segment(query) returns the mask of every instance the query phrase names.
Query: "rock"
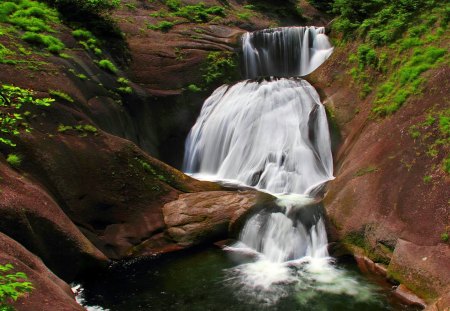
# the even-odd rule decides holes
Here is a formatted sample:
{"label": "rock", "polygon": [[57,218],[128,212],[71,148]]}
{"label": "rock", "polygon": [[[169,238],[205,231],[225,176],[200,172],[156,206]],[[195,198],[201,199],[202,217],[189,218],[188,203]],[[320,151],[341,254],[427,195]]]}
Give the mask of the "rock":
{"label": "rock", "polygon": [[[449,224],[450,207],[448,203],[450,184],[450,177],[442,170],[442,162],[447,150],[442,149],[437,157],[427,155],[430,145],[439,138],[439,131],[436,127],[427,129],[419,139],[414,139],[409,132],[413,127],[423,123],[430,112],[444,111],[448,106],[447,95],[450,91],[450,69],[445,65],[430,70],[426,74],[421,94],[413,96],[397,111],[388,117],[373,119],[371,113],[375,92],[364,99],[358,97],[359,85],[347,83],[352,80],[348,73],[350,69],[346,61],[351,54],[356,52],[359,42],[345,44],[345,48],[336,47],[332,56],[308,78],[318,90],[329,112],[333,123],[337,125],[343,137],[334,153],[336,179],[328,183],[328,191],[324,200],[330,225],[335,227],[332,237],[334,240],[343,239],[347,242],[361,244],[370,258],[377,263],[389,264],[395,258],[395,270],[402,271],[399,281],[420,295],[432,299],[445,292],[448,268],[431,286],[428,276],[435,278],[437,263],[420,264],[420,269],[414,268],[420,259],[414,259],[412,250],[404,261],[397,251],[398,241],[409,241],[415,248],[415,257],[424,258],[430,252],[448,254],[439,238]],[[424,182],[424,176],[431,176],[431,182]],[[373,90],[379,84],[374,79]],[[411,274],[420,278],[405,277]],[[380,84],[386,81],[382,78],[378,80]],[[439,258],[441,267],[444,262]]]}
{"label": "rock", "polygon": [[81,311],[85,309],[77,304],[71,290],[70,286],[56,276],[45,266],[41,260],[18,243],[2,233],[0,233],[0,264],[4,265],[10,262],[14,267],[14,272],[24,272],[28,277],[27,281],[31,282],[34,288],[31,292],[20,298],[13,304],[16,310],[21,311],[27,311],[31,310],[36,311],[52,310],[65,311]]}
{"label": "rock", "polygon": [[430,300],[446,293],[450,290],[450,271],[448,267],[450,255],[450,247],[442,243],[435,246],[422,246],[403,240],[399,240],[392,259],[388,268],[388,275],[406,285],[417,294],[426,299]]}
{"label": "rock", "polygon": [[446,294],[445,294],[432,304],[426,307],[425,311],[450,311],[450,291]]}
{"label": "rock", "polygon": [[407,304],[412,306],[416,306],[420,307],[425,308],[426,306],[425,302],[405,286],[401,284],[395,289],[394,293],[395,295]]}
{"label": "rock", "polygon": [[20,168],[33,176],[53,192],[67,216],[80,227],[84,235],[89,238],[94,245],[110,258],[119,259],[128,255],[130,249],[164,230],[165,225],[161,208],[164,204],[177,199],[178,195],[183,192],[216,190],[221,187],[212,183],[197,181],[155,159],[150,157],[129,141],[99,131],[95,134],[81,135],[69,132],[59,133],[52,137],[35,133],[21,142],[26,163]]}
{"label": "rock", "polygon": [[0,230],[43,259],[48,267],[61,277],[70,280],[85,270],[94,269],[106,265],[108,260],[80,231],[60,208],[53,198],[49,195],[45,188],[35,180],[22,176],[0,159]]}
{"label": "rock", "polygon": [[230,225],[245,213],[256,206],[261,195],[255,191],[230,192],[222,191],[215,191],[211,192],[203,192],[180,195],[178,199],[163,206],[164,220],[167,226],[167,232],[174,241],[181,246],[185,247],[218,240],[226,238],[229,231]]}

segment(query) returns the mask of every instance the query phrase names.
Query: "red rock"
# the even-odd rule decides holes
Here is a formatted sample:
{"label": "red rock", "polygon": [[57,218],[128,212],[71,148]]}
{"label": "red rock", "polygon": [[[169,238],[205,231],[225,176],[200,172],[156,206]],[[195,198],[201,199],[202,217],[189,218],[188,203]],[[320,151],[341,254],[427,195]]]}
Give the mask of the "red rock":
{"label": "red rock", "polygon": [[71,290],[70,286],[53,274],[43,263],[39,258],[27,250],[21,245],[7,236],[0,232],[0,264],[3,265],[9,263],[14,266],[14,272],[24,272],[28,277],[27,281],[31,282],[34,288],[31,292],[18,299],[13,305],[18,311],[40,311],[49,310],[48,303],[51,302],[51,309],[61,311],[80,311],[85,309],[77,304]]}

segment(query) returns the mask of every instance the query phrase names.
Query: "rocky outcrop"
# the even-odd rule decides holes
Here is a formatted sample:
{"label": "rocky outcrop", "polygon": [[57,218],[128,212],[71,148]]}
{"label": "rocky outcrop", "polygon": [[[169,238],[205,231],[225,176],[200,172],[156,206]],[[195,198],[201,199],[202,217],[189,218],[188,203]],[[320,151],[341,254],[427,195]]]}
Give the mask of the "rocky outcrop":
{"label": "rocky outcrop", "polygon": [[338,125],[342,136],[341,144],[335,150],[335,171],[336,179],[331,182],[325,198],[325,205],[333,232],[338,233],[332,238],[343,240],[344,244],[357,248],[374,261],[387,267],[390,274],[429,302],[448,291],[449,275],[441,271],[445,261],[450,257],[450,246],[441,239],[441,234],[446,231],[450,222],[450,208],[448,204],[450,180],[442,168],[443,153],[433,156],[429,154],[430,147],[440,134],[436,124],[429,126],[420,138],[411,136],[411,129],[425,122],[427,115],[442,111],[448,106],[450,71],[448,66],[441,66],[427,72],[422,93],[411,97],[400,109],[391,116],[375,118],[371,113],[374,94],[362,100],[359,96],[359,85],[347,82],[352,80],[348,73],[348,56],[356,51],[356,46],[348,42],[345,48],[337,47],[329,60],[308,78],[317,87],[334,123]]}
{"label": "rocky outcrop", "polygon": [[32,283],[34,289],[29,293],[25,294],[24,298],[19,298],[13,305],[17,311],[37,310],[35,311],[46,310],[77,311],[85,310],[81,306],[76,303],[74,296],[71,290],[70,286],[53,274],[43,263],[38,257],[26,249],[21,245],[4,234],[0,233],[0,264],[12,264],[14,267],[13,273],[18,271],[23,272],[27,275],[28,281]]}
{"label": "rocky outcrop", "polygon": [[56,202],[42,186],[37,182],[16,172],[0,161],[0,232],[6,234],[23,245],[29,250],[44,260],[49,268],[60,276],[68,279],[72,279],[81,272],[106,265],[108,260],[80,231],[60,208]]}
{"label": "rocky outcrop", "polygon": [[202,192],[180,195],[178,199],[163,206],[164,220],[167,226],[167,233],[177,244],[184,247],[227,238],[229,234],[230,229],[234,223],[251,209],[255,208],[259,201],[271,196],[254,191],[230,192],[220,191],[215,191],[211,192]]}

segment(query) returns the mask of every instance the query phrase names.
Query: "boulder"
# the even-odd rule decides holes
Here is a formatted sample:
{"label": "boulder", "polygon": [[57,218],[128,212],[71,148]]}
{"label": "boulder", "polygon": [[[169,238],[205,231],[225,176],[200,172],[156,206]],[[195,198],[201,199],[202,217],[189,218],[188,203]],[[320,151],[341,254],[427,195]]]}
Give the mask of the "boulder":
{"label": "boulder", "polygon": [[267,196],[256,191],[241,191],[237,192],[221,191],[213,191],[211,192],[200,192],[180,195],[178,199],[164,205],[163,210],[164,220],[167,226],[167,234],[179,245],[185,247],[227,238],[231,225],[250,210],[256,207],[259,201]]}

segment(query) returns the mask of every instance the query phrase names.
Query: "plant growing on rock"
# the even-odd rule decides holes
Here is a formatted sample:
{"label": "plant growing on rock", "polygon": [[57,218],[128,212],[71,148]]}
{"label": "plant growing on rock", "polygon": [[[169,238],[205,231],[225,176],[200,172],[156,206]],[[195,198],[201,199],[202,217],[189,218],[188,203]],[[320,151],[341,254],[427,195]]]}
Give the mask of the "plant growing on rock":
{"label": "plant growing on rock", "polygon": [[20,166],[22,161],[22,157],[20,155],[11,153],[12,154],[8,154],[7,159],[6,158],[7,163],[13,167],[17,167],[16,168]]}
{"label": "plant growing on rock", "polygon": [[14,136],[18,136],[21,132],[29,133],[32,129],[26,119],[31,113],[27,110],[34,106],[43,107],[48,107],[55,100],[51,98],[35,98],[32,90],[23,89],[12,85],[5,84],[0,87],[0,93],[1,95],[0,100],[0,143],[13,147],[17,145],[12,140]]}
{"label": "plant growing on rock", "polygon": [[0,311],[10,311],[15,310],[10,304],[11,302],[16,301],[26,293],[32,291],[33,287],[32,283],[27,281],[28,278],[26,274],[22,272],[17,272],[13,273],[14,266],[8,263],[4,265],[0,265]]}

